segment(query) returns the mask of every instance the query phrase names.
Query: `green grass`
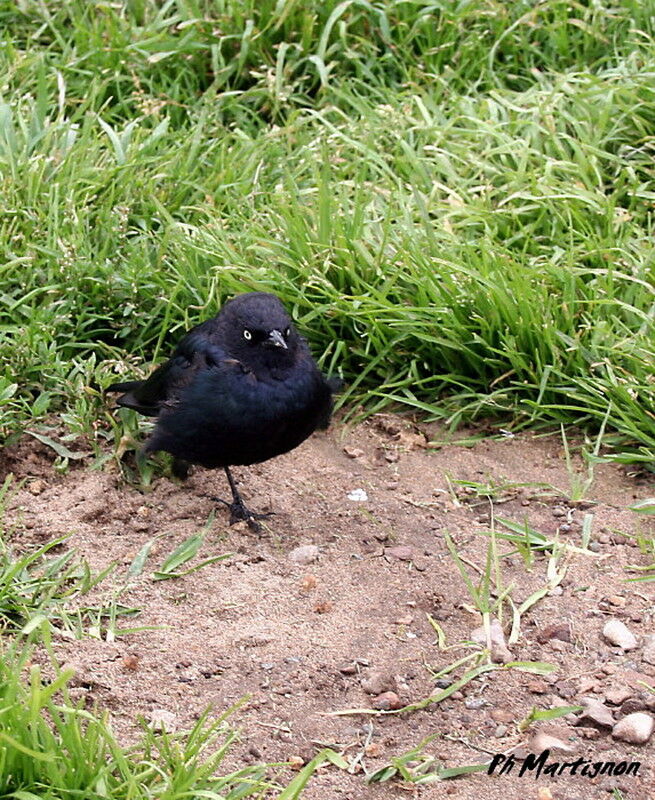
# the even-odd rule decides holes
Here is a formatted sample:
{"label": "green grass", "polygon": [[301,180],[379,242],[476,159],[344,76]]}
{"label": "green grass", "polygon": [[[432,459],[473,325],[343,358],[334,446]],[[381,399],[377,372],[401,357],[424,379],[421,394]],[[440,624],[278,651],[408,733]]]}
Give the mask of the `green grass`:
{"label": "green grass", "polygon": [[29,663],[31,648],[3,647],[0,663],[0,796],[30,800],[58,800],[63,796],[74,796],[86,800],[100,800],[104,798],[150,800],[181,800],[188,797],[229,798],[262,797],[272,783],[265,777],[273,765],[256,765],[225,773],[223,761],[237,734],[225,721],[234,708],[213,719],[208,712],[202,715],[192,730],[183,735],[157,733],[145,724],[142,742],[129,750],[119,745],[111,728],[108,715],[86,710],[71,700],[67,686],[73,672],[61,671],[54,663],[48,671],[55,671],[54,677],[46,676],[37,664]]}
{"label": "green grass", "polygon": [[6,437],[56,410],[73,434],[118,441],[124,429],[109,420],[94,389],[163,357],[184,328],[213,313],[228,295],[253,288],[275,290],[289,305],[326,371],[343,373],[348,386],[343,402],[351,409],[363,403],[368,412],[398,403],[451,425],[481,417],[496,417],[516,429],[537,424],[606,425],[605,441],[620,459],[651,461],[655,453],[653,202],[655,3],[481,2],[263,2],[1,2],[0,167],[3,171],[0,286],[0,430]]}

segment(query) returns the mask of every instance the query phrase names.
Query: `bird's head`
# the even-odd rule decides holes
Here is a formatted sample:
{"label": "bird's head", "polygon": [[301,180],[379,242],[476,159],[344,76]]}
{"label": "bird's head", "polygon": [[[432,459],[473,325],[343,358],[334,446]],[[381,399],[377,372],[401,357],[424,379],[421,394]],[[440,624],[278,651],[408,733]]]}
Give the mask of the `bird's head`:
{"label": "bird's head", "polygon": [[255,369],[259,366],[280,367],[292,364],[301,340],[281,302],[276,296],[268,293],[253,292],[236,296],[223,306],[220,316],[228,349],[232,357],[236,358],[249,368]]}

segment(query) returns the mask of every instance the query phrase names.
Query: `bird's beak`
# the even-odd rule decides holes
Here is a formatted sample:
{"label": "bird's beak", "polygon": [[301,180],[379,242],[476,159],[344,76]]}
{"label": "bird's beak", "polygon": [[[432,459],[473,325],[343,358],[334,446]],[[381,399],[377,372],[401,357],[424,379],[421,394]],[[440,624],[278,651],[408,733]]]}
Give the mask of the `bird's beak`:
{"label": "bird's beak", "polygon": [[271,331],[270,330],[268,338],[264,343],[268,346],[278,348],[288,349],[284,338],[281,332],[275,329]]}

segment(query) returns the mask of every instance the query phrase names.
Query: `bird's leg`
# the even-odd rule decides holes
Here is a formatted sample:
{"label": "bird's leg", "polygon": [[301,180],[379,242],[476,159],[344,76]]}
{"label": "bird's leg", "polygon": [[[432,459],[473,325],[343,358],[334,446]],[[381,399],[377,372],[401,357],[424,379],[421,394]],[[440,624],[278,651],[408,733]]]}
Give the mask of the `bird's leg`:
{"label": "bird's leg", "polygon": [[248,525],[254,532],[261,532],[261,526],[257,520],[267,518],[275,512],[263,513],[256,513],[247,508],[239,492],[229,467],[224,467],[228,482],[231,490],[233,501],[229,503],[216,497],[215,499],[225,504],[230,510],[230,525],[234,524],[239,521],[246,521]]}

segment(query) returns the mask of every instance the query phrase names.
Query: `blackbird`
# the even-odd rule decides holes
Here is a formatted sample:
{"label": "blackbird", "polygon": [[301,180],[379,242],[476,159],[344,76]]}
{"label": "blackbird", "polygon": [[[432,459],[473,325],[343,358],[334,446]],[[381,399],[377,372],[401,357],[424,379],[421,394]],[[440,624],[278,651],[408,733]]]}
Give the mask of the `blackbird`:
{"label": "blackbird", "polygon": [[239,295],[227,302],[216,316],[191,329],[180,341],[169,360],[157,368],[146,380],[115,383],[108,387],[108,392],[123,392],[116,403],[157,419],[154,430],[144,447],[144,453],[166,451],[174,456],[173,473],[185,478],[190,463],[209,468],[224,468],[231,489],[232,502],[226,504],[230,510],[230,524],[245,519],[251,528],[259,530],[258,520],[269,515],[251,512],[242,500],[230,470],[231,465],[249,465],[265,461],[295,448],[317,429],[327,428],[332,410],[332,383],[323,376],[279,299],[273,294],[253,292]]}

